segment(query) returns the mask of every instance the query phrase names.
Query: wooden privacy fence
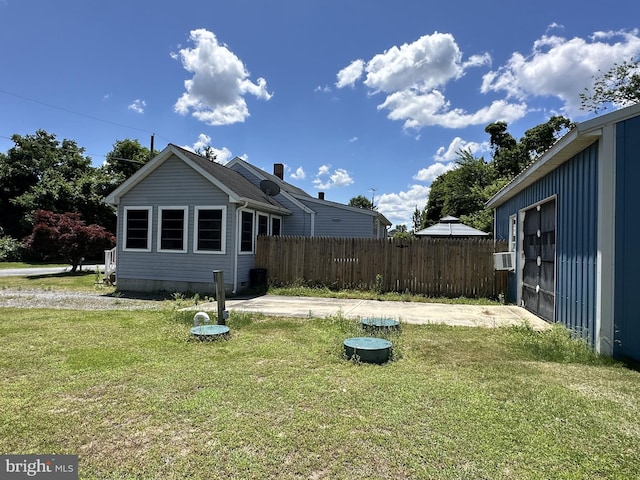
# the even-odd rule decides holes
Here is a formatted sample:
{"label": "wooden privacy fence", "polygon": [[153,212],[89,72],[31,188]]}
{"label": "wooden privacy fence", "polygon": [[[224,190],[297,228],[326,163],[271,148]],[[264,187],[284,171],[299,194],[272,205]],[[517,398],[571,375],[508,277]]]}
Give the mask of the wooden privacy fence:
{"label": "wooden privacy fence", "polygon": [[484,239],[377,239],[314,237],[260,236],[257,241],[256,268],[266,268],[269,284],[284,285],[301,282],[308,285],[322,285],[335,288],[373,289],[383,292],[394,291],[433,296],[464,297],[496,297],[506,290],[507,277],[504,272],[494,272],[492,252],[507,250],[507,243]]}

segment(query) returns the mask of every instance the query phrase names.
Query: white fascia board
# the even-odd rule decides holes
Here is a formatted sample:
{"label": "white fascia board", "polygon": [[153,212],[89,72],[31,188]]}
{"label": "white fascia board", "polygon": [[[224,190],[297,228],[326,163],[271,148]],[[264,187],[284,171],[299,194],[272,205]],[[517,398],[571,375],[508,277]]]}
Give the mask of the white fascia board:
{"label": "white fascia board", "polygon": [[258,202],[254,200],[242,197],[232,201],[230,198],[230,202],[244,205],[248,208],[273,213],[277,213],[281,215],[290,215],[293,213],[291,211],[283,207],[279,207],[271,204],[266,203]]}

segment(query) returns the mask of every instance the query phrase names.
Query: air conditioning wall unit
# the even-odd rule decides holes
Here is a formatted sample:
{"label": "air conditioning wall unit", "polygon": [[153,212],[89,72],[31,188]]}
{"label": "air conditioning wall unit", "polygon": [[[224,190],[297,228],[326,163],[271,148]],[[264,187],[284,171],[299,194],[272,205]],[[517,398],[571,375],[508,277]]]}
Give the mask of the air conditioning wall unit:
{"label": "air conditioning wall unit", "polygon": [[502,270],[515,271],[515,252],[499,252],[493,254],[494,262],[494,270]]}

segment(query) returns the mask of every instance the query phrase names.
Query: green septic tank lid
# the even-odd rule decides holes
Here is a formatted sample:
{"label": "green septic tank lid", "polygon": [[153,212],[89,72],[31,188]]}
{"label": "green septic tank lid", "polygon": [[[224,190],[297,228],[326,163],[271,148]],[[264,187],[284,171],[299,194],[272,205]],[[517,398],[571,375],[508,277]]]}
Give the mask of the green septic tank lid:
{"label": "green septic tank lid", "polygon": [[385,329],[386,328],[390,329],[399,327],[399,321],[392,318],[365,318],[361,320],[361,324],[365,327],[369,327],[380,328]]}
{"label": "green septic tank lid", "polygon": [[201,339],[212,339],[227,334],[230,330],[228,326],[220,325],[214,324],[216,325],[203,325],[192,327],[190,331],[192,335],[193,335]]}
{"label": "green septic tank lid", "polygon": [[381,364],[389,360],[392,343],[384,339],[372,337],[355,337],[344,340],[345,356],[349,359],[356,355],[361,362]]}

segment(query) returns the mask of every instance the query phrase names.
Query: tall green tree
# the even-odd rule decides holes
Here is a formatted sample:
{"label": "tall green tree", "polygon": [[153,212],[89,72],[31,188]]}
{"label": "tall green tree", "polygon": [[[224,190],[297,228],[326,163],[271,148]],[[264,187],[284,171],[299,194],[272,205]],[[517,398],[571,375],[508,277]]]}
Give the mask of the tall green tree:
{"label": "tall green tree", "polygon": [[22,136],[17,134],[12,137],[14,144],[5,154],[0,154],[0,227],[8,235],[19,240],[31,231],[33,224],[33,213],[39,209],[60,213],[71,212],[80,214],[88,223],[101,225],[111,231],[115,231],[115,214],[112,208],[104,204],[103,199],[105,195],[119,185],[100,168],[93,167],[91,158],[84,154],[84,149],[78,146],[75,141],[66,139],[58,141],[55,135],[39,129],[35,134]]}
{"label": "tall green tree", "polygon": [[495,180],[495,174],[493,168],[482,158],[476,158],[467,150],[458,151],[459,156],[455,168],[446,172],[435,179],[431,187],[426,207],[426,223],[431,226],[444,216],[451,215],[458,217],[482,210],[486,201],[484,189]]}
{"label": "tall green tree", "polygon": [[112,176],[118,185],[131,176],[159,152],[154,150],[153,155],[149,149],[140,144],[138,139],[128,139],[118,140],[114,143],[113,148],[106,156],[105,162],[103,168],[108,175]]}
{"label": "tall green tree", "polygon": [[349,206],[361,208],[371,210],[375,210],[375,207],[372,201],[362,195],[357,196],[350,199],[348,204]]}
{"label": "tall green tree", "polygon": [[585,91],[579,95],[581,100],[581,109],[597,113],[611,105],[618,106],[626,106],[640,102],[640,60],[634,59],[615,65],[609,70],[601,74],[596,78],[592,89],[585,88]]}

